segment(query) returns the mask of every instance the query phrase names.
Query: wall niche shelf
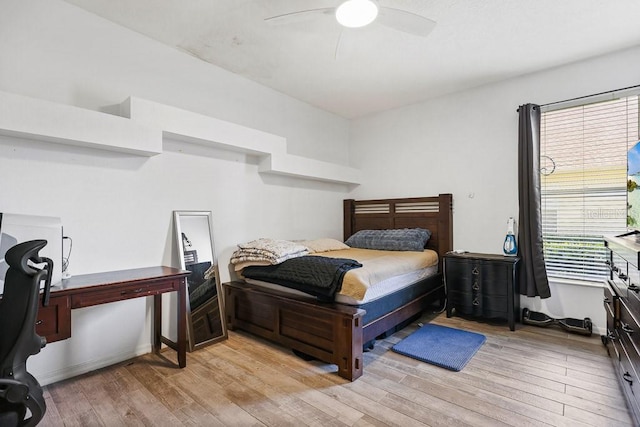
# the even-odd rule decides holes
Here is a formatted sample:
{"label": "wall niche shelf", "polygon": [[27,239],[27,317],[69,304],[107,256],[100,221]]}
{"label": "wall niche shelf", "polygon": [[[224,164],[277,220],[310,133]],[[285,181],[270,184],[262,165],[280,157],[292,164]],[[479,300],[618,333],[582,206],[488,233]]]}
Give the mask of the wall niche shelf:
{"label": "wall niche shelf", "polygon": [[0,92],[0,134],[55,143],[93,148],[150,157],[162,153],[162,132],[122,117],[76,107],[4,92]]}
{"label": "wall niche shelf", "polygon": [[100,112],[4,92],[0,92],[0,134],[56,143],[86,147],[150,157],[163,153],[162,142],[164,136],[178,139],[185,142],[253,155],[260,157],[258,172],[335,183],[355,185],[360,184],[360,171],[346,166],[288,154],[286,148],[286,138],[182,109],[134,97],[130,97],[115,108],[118,115]]}

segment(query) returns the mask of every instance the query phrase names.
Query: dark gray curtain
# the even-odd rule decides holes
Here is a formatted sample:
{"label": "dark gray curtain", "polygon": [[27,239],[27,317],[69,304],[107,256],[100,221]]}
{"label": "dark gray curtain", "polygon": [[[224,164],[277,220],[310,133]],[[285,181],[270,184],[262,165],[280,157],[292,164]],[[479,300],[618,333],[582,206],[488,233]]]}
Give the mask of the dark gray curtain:
{"label": "dark gray curtain", "polygon": [[518,248],[521,259],[519,267],[519,285],[520,293],[530,297],[539,296],[544,299],[550,297],[550,291],[544,262],[542,234],[541,211],[540,176],[540,106],[532,104],[526,104],[519,107],[518,178],[519,202],[519,215]]}

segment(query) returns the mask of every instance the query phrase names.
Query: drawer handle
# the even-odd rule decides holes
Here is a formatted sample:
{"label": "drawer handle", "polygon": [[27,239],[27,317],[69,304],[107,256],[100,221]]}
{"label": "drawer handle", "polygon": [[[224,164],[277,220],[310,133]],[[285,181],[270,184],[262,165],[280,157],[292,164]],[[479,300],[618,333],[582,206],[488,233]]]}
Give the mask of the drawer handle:
{"label": "drawer handle", "polygon": [[639,287],[635,284],[632,283],[632,284],[628,286],[628,290],[629,290],[633,291],[637,293],[640,292],[640,287]]}
{"label": "drawer handle", "polygon": [[605,260],[605,265],[610,266],[611,264],[612,263],[608,260]]}
{"label": "drawer handle", "polygon": [[41,325],[43,322],[43,320],[38,320],[34,323],[37,325]]}
{"label": "drawer handle", "polygon": [[609,339],[611,341],[616,341],[617,339],[617,338],[614,333],[610,333],[608,334],[607,335],[607,339]]}
{"label": "drawer handle", "polygon": [[479,273],[479,271],[477,267],[474,267],[472,271],[473,276],[474,275],[478,275]]}
{"label": "drawer handle", "polygon": [[477,298],[475,299],[474,299],[472,303],[474,306],[478,306],[479,304],[479,302]]}
{"label": "drawer handle", "polygon": [[472,289],[477,291],[478,290],[480,289],[480,285],[479,287],[477,280],[472,286]]}
{"label": "drawer handle", "polygon": [[623,375],[623,379],[627,382],[628,382],[631,387],[633,385],[633,381],[631,376],[632,375],[627,372],[626,371]]}
{"label": "drawer handle", "polygon": [[634,333],[634,329],[630,328],[628,324],[622,323],[621,324],[621,329],[628,334],[630,334]]}
{"label": "drawer handle", "polygon": [[140,293],[144,291],[144,288],[140,288],[130,291],[125,290],[120,292],[120,295],[135,294]]}
{"label": "drawer handle", "polygon": [[625,280],[629,277],[627,275],[621,272],[618,275],[618,276],[621,280]]}

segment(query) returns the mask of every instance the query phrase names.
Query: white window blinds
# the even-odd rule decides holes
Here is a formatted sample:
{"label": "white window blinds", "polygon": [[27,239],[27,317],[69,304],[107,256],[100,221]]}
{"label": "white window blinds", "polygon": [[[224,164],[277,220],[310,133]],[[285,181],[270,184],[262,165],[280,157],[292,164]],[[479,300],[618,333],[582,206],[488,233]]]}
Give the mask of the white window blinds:
{"label": "white window blinds", "polygon": [[541,195],[544,253],[548,277],[594,281],[601,281],[609,275],[604,263],[606,254],[602,236],[608,234],[619,234],[626,231],[627,204],[626,200],[627,168],[627,150],[639,141],[638,128],[638,96],[629,96],[617,99],[541,113]]}

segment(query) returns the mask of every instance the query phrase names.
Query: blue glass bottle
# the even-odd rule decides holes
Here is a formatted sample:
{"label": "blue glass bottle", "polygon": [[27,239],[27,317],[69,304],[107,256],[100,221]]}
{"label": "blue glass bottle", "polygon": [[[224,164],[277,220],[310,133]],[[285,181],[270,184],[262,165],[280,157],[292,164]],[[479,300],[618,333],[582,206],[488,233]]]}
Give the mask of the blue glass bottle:
{"label": "blue glass bottle", "polygon": [[513,256],[517,255],[517,245],[515,235],[515,221],[513,217],[510,217],[508,221],[507,232],[504,242],[503,247],[503,251],[505,255],[509,256]]}

